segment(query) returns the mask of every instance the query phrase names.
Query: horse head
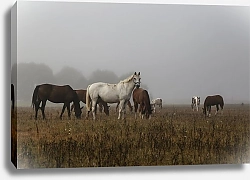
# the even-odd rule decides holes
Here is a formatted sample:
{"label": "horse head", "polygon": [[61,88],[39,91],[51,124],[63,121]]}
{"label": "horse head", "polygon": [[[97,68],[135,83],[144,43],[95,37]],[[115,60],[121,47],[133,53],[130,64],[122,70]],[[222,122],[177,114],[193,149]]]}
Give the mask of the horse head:
{"label": "horse head", "polygon": [[83,108],[78,107],[80,108],[74,108],[75,110],[75,115],[77,119],[80,119],[81,117],[82,112],[81,109]]}
{"label": "horse head", "polygon": [[133,81],[136,88],[139,88],[140,86],[140,82],[141,84],[140,79],[141,81],[140,75],[140,71],[137,75],[136,71],[133,76]]}

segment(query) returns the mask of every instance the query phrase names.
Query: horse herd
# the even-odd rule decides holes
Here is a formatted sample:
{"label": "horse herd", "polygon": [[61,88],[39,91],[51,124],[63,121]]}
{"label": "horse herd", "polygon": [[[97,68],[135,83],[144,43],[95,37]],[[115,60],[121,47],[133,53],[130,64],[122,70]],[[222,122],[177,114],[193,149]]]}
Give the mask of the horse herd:
{"label": "horse herd", "polygon": [[[211,96],[207,96],[205,99],[204,104],[203,113],[208,116],[211,116],[211,106],[216,106],[216,110],[215,115],[217,114],[219,110],[219,105],[220,107],[222,112],[223,112],[224,102],[223,97],[220,95],[215,95]],[[195,109],[198,111],[200,103],[200,97],[198,96],[194,96],[193,95],[192,100],[191,106],[194,112],[194,108]]]}
{"label": "horse herd", "polygon": [[[112,84],[101,82],[94,83],[88,86],[86,90],[73,90],[72,86],[66,85],[61,86],[50,84],[45,84],[37,85],[34,90],[32,97],[32,102],[33,110],[35,107],[35,119],[37,119],[38,111],[41,108],[42,115],[45,120],[45,108],[47,100],[53,103],[63,103],[63,107],[60,116],[61,120],[66,107],[68,112],[68,117],[70,118],[72,109],[74,109],[76,118],[80,119],[82,114],[80,105],[80,101],[86,104],[86,118],[88,118],[91,110],[93,117],[94,121],[96,118],[97,104],[101,113],[102,109],[106,115],[109,115],[109,107],[108,103],[117,103],[116,110],[118,113],[118,119],[124,119],[127,105],[132,113],[133,108],[130,102],[131,95],[132,97],[134,105],[135,118],[137,118],[137,111],[139,107],[139,114],[140,118],[150,119],[152,112],[155,112],[157,104],[162,109],[162,99],[158,98],[150,101],[149,93],[146,89],[140,88],[141,81],[140,74],[135,72],[134,74],[116,84]],[[220,95],[213,96],[207,96],[204,102],[203,114],[210,116],[211,112],[211,106],[215,105],[217,109],[216,112],[217,113],[220,105],[221,109],[223,110],[224,103],[223,99]],[[193,112],[195,108],[197,111],[200,104],[200,97],[193,96],[191,105]],[[70,102],[73,102],[73,104],[70,108]],[[41,107],[40,107],[41,101],[42,103]],[[11,90],[12,92],[12,85]]]}

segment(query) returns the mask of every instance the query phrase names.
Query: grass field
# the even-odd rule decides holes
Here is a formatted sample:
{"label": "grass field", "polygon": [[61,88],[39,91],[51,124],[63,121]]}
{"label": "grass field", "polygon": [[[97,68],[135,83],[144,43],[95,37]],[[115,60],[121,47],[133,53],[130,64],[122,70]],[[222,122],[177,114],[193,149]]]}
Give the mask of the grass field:
{"label": "grass field", "polygon": [[[45,109],[47,120],[42,120],[40,110],[38,120],[34,121],[34,112],[32,108],[28,107],[17,107],[17,113],[12,116],[17,118],[17,122],[12,121],[12,142],[16,142],[15,137],[17,137],[17,146],[12,143],[14,149],[17,149],[17,162],[18,168],[61,168],[84,167],[105,167],[128,166],[184,165],[211,164],[236,164],[249,163],[250,153],[250,141],[249,105],[226,105],[223,114],[218,113],[216,117],[213,110],[211,118],[205,118],[201,111],[197,112],[193,112],[190,106],[183,106],[166,106],[161,110],[157,109],[157,111],[150,120],[143,119],[134,119],[134,114],[127,112],[126,120],[117,120],[117,115],[112,108],[109,116],[98,113],[96,121],[83,119],[77,120],[73,115],[70,121],[67,117],[67,113],[64,113],[63,120],[59,119],[61,108],[46,107]],[[83,110],[83,118],[85,115],[85,110]]]}

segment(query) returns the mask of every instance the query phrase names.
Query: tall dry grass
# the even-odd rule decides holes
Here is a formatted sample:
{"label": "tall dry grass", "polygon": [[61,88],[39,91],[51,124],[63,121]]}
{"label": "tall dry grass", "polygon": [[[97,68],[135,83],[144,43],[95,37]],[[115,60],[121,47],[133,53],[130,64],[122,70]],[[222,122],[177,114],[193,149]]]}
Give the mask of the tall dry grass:
{"label": "tall dry grass", "polygon": [[60,108],[46,108],[46,112],[47,120],[34,120],[34,112],[29,108],[18,108],[17,115],[17,150],[18,168],[56,168],[89,167],[142,166],[171,165],[223,164],[236,164],[249,163],[250,148],[249,139],[249,106],[235,106],[226,107],[223,115],[213,116],[210,118],[206,118],[199,112],[192,112],[189,107],[182,106],[172,107],[168,106],[159,111],[149,120],[134,119],[134,114],[127,114],[126,120],[117,120],[117,115],[112,111],[110,116],[98,115],[98,120],[77,120],[72,116],[72,120],[68,120],[65,113],[64,120],[59,120]]}

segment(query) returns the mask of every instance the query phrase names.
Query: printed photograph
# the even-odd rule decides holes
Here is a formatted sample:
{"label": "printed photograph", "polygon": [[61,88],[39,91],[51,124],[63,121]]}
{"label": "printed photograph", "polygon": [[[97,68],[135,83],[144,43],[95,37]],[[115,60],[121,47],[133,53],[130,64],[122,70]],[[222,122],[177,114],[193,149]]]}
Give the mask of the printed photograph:
{"label": "printed photograph", "polygon": [[249,79],[249,25],[250,19],[248,6],[160,4],[76,2],[17,1],[11,10],[11,141],[11,162],[19,169],[50,168],[122,167],[147,166],[237,164],[245,164],[250,162]]}

